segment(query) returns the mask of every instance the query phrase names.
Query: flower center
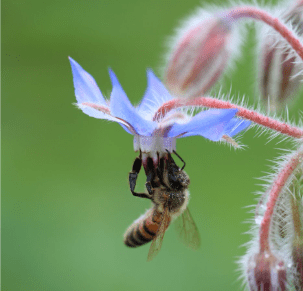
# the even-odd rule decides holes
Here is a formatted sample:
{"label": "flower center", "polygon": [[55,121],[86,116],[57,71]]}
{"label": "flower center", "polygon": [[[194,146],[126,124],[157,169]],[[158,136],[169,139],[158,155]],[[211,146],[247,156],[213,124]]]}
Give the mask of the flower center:
{"label": "flower center", "polygon": [[156,155],[157,153],[161,154],[162,153],[166,153],[166,149],[170,152],[177,149],[176,148],[176,138],[174,137],[165,137],[156,135],[154,136],[144,136],[134,135],[134,150],[137,151],[141,150],[141,152],[145,153],[149,153],[152,155]]}

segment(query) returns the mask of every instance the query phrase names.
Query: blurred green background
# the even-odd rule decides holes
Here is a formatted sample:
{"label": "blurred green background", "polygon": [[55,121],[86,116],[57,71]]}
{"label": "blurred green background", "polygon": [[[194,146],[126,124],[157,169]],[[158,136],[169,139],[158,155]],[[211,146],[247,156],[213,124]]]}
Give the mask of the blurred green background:
{"label": "blurred green background", "polygon": [[[67,57],[71,56],[93,75],[105,96],[109,97],[111,89],[107,68],[112,67],[133,104],[139,103],[146,87],[146,68],[150,67],[159,75],[167,36],[171,35],[179,21],[193,11],[200,1],[155,0],[151,1],[134,0],[88,1],[24,1],[4,0],[2,4],[2,154],[3,175],[2,192],[2,291],[25,290],[176,290],[242,290],[235,260],[246,252],[240,246],[249,240],[249,235],[243,235],[250,227],[243,222],[253,217],[245,207],[255,203],[253,192],[259,190],[257,178],[269,171],[269,161],[278,155],[276,148],[288,147],[285,143],[267,142],[267,136],[255,137],[256,130],[252,129],[244,135],[241,142],[249,146],[243,151],[235,151],[224,145],[207,141],[200,136],[178,140],[177,150],[187,163],[186,170],[191,179],[191,199],[189,207],[201,234],[202,245],[198,253],[186,248],[178,240],[172,227],[167,231],[160,254],[151,262],[146,262],[149,245],[131,250],[122,244],[125,229],[150,206],[149,202],[132,196],[128,184],[128,174],[136,154],[133,150],[132,139],[119,125],[88,117],[72,105],[75,101],[71,70]],[[245,44],[243,56],[239,60],[235,72],[226,77],[223,91],[228,92],[232,83],[232,94],[246,95],[250,104],[254,104],[254,55],[252,40]],[[303,106],[302,101],[290,111],[291,116],[298,118],[297,110]],[[144,176],[139,179],[139,189],[143,190]]]}

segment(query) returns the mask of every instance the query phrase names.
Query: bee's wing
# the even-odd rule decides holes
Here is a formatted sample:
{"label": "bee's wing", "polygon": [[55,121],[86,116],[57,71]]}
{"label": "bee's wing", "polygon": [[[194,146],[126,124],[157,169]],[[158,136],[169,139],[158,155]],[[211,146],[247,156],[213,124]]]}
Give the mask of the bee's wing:
{"label": "bee's wing", "polygon": [[148,256],[147,260],[150,261],[158,254],[161,248],[165,232],[169,225],[171,217],[170,218],[169,212],[167,206],[164,210],[164,211],[161,216],[161,219],[159,228],[154,239],[153,240],[149,250]]}
{"label": "bee's wing", "polygon": [[187,207],[182,214],[174,222],[178,234],[182,242],[187,246],[193,249],[197,250],[200,246],[200,237],[197,226],[196,225]]}

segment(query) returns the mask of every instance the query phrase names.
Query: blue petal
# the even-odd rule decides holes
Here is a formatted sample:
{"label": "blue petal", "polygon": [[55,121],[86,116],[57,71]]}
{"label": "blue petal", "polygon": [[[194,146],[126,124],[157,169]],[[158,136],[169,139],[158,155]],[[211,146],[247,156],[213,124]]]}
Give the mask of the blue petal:
{"label": "blue petal", "polygon": [[147,72],[147,83],[148,83],[146,92],[145,93],[140,104],[137,108],[137,111],[144,116],[147,114],[153,115],[157,110],[163,103],[173,99],[169,92],[162,83],[156,76],[153,72],[152,70],[148,69]]}
{"label": "blue petal", "polygon": [[200,135],[204,137],[213,141],[217,141],[221,139],[222,135],[226,133],[224,131],[226,126],[234,116],[238,110],[236,109],[210,109],[212,110],[203,111],[194,116],[187,124],[179,124],[175,123],[170,130],[168,134],[169,137],[174,137],[184,133],[183,137],[196,135]]}
{"label": "blue petal", "polygon": [[76,61],[69,57],[72,69],[75,92],[76,98],[78,102],[77,105],[83,112],[91,117],[102,119],[106,119],[111,121],[118,122],[122,126],[124,130],[130,134],[132,134],[128,128],[127,129],[128,124],[123,121],[112,116],[108,114],[102,112],[88,105],[82,104],[85,102],[108,107],[104,98],[95,81],[93,77],[82,68]]}
{"label": "blue petal", "polygon": [[156,123],[148,120],[143,119],[137,112],[130,102],[122,88],[115,74],[110,69],[109,73],[113,87],[112,94],[111,92],[110,106],[111,114],[116,117],[124,120],[130,124],[136,131],[139,135],[150,136],[153,131],[156,127]]}
{"label": "blue petal", "polygon": [[106,105],[106,102],[93,77],[88,73],[75,61],[71,58],[69,56],[70,63],[72,68],[73,78],[74,85],[76,98],[78,102],[78,103],[89,102],[90,102],[102,105]]}
{"label": "blue petal", "polygon": [[88,106],[80,104],[78,104],[78,108],[80,108],[83,112],[91,117],[97,118],[100,119],[110,119],[111,116],[108,115],[98,110]]}
{"label": "blue petal", "polygon": [[127,128],[127,124],[122,120],[120,120],[110,115],[104,113],[98,110],[83,104],[78,104],[78,106],[83,112],[91,117],[97,118],[100,119],[107,119],[107,120],[119,123],[126,132],[130,134],[134,134]]}
{"label": "blue petal", "polygon": [[251,122],[251,121],[243,119],[233,118],[228,124],[225,128],[224,133],[229,136],[232,137],[236,135],[240,132],[244,130],[250,126]]}

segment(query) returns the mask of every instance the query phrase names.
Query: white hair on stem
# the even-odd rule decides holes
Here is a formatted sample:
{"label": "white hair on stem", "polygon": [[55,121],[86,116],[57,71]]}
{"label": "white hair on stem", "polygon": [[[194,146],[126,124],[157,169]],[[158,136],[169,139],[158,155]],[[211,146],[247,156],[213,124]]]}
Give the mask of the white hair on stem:
{"label": "white hair on stem", "polygon": [[[299,199],[302,203],[302,210],[303,208],[303,187],[302,183],[303,177],[303,163],[301,162],[290,176],[281,191],[273,213],[270,228],[270,234],[269,236],[271,251],[275,256],[283,260],[287,269],[287,281],[292,288],[299,280],[299,275],[294,264],[292,255],[294,234],[294,221],[291,204],[291,199]],[[239,268],[238,269],[241,273],[240,278],[243,284],[248,286],[246,275],[249,258],[259,252],[259,227],[267,207],[267,203],[269,198],[269,190],[272,186],[278,173],[288,164],[291,157],[298,151],[302,150],[302,145],[297,145],[298,149],[293,151],[282,149],[285,152],[278,158],[276,158],[271,167],[271,171],[264,176],[258,179],[265,182],[259,186],[261,186],[262,190],[255,193],[260,197],[256,207],[254,219],[250,219],[251,228],[247,233],[251,236],[251,240],[243,246],[247,248],[246,253],[242,258],[238,259]],[[303,224],[303,212],[301,212],[301,227]]]}

